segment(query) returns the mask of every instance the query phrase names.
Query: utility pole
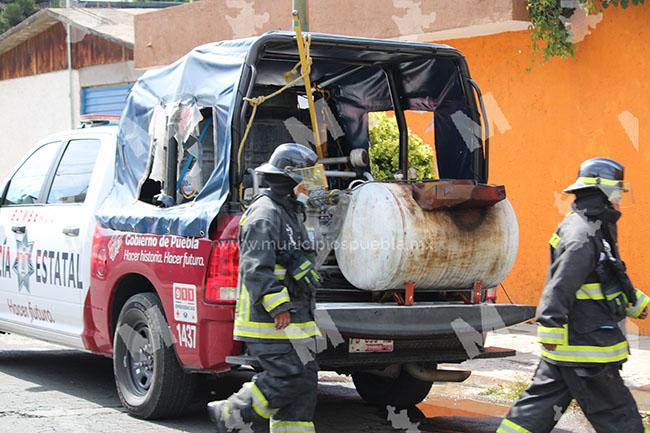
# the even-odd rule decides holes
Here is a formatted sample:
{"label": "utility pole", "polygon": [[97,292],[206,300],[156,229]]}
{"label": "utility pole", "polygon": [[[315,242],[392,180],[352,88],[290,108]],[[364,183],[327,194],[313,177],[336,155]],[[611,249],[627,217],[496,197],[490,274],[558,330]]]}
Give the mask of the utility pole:
{"label": "utility pole", "polygon": [[292,10],[297,11],[299,16],[301,25],[302,31],[309,32],[308,5],[308,0],[292,0]]}
{"label": "utility pole", "polygon": [[[74,129],[76,127],[75,120],[75,106],[74,102],[75,98],[74,85],[73,72],[72,57],[72,27],[70,23],[66,24],[67,38],[67,51],[68,75],[69,93],[70,115],[70,127]],[[66,0],[65,5],[67,9],[72,7],[71,0]]]}

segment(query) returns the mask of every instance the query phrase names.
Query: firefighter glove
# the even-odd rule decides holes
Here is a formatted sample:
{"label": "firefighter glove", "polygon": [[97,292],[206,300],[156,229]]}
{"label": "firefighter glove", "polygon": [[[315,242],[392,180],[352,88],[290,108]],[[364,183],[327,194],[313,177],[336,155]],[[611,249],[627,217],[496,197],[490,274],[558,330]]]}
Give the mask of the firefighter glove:
{"label": "firefighter glove", "polygon": [[286,251],[282,251],[279,255],[280,263],[285,265],[288,273],[301,288],[306,289],[311,289],[320,287],[321,277],[315,269],[315,265],[305,254],[298,250],[288,250]]}

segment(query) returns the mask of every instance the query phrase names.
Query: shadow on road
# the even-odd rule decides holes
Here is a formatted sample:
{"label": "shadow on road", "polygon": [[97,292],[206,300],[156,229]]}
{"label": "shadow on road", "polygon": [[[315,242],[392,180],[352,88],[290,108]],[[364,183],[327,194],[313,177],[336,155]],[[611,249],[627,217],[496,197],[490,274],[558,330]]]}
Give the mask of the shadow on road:
{"label": "shadow on road", "polygon": [[[54,390],[93,403],[101,407],[115,409],[115,417],[127,416],[120,404],[113,380],[112,361],[108,358],[71,350],[0,350],[0,372],[32,384],[19,392],[33,393],[33,398],[38,398],[38,393]],[[364,403],[353,388],[345,384],[320,383],[319,398],[316,420],[317,432],[322,433],[357,432],[379,433],[399,431],[413,433],[418,431],[442,433],[494,433],[499,422],[499,418],[441,417],[426,419],[417,408],[402,412],[370,406]],[[203,376],[199,383],[195,399],[187,415],[179,419],[150,422],[164,427],[190,433],[205,433],[213,431],[205,413],[205,405],[208,401],[225,398],[240,388],[241,384],[250,379],[253,374],[246,372],[238,372],[222,377]],[[98,425],[96,433],[103,432],[102,427]],[[571,433],[564,431],[556,431],[556,433]]]}

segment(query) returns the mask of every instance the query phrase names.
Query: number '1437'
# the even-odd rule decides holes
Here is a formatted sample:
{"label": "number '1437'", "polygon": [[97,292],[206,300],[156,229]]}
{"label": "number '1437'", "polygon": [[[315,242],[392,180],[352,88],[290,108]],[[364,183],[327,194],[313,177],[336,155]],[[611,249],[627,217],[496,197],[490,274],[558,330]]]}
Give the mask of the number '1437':
{"label": "number '1437'", "polygon": [[196,345],[196,326],[187,324],[177,324],[176,327],[178,337],[178,341],[181,347],[192,349],[195,349]]}

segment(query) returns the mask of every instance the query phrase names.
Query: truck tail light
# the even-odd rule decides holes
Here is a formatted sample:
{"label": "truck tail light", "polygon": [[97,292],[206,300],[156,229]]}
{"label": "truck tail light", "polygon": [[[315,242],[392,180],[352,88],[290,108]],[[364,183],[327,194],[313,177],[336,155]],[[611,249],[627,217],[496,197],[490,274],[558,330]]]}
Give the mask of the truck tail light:
{"label": "truck tail light", "polygon": [[218,241],[214,243],[209,262],[206,281],[205,301],[210,303],[231,304],[235,304],[237,299],[238,270],[239,266],[239,252],[237,240],[228,240],[226,241]]}
{"label": "truck tail light", "polygon": [[485,293],[485,298],[486,302],[491,303],[496,303],[497,301],[497,287],[493,287],[488,289],[487,289]]}

